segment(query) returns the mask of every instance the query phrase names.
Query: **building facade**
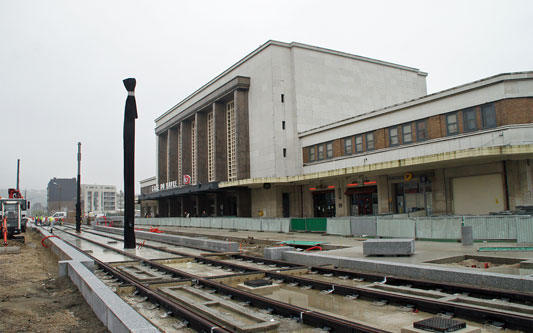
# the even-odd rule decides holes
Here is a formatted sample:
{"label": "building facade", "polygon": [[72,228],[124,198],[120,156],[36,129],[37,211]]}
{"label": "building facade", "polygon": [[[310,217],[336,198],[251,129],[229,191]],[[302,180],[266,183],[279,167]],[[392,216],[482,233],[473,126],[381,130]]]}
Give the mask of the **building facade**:
{"label": "building facade", "polygon": [[76,178],[57,178],[55,177],[49,181],[47,187],[47,208],[49,213],[60,211],[70,212],[75,211],[76,197],[76,189],[77,183]]}
{"label": "building facade", "polygon": [[528,72],[499,75],[429,95],[426,91],[425,73],[412,68],[307,45],[269,41],[156,119],[157,151],[157,176],[141,184],[141,201],[151,200],[150,206],[161,216],[201,215],[204,210],[209,216],[308,217],[391,214],[437,215],[442,214],[484,214],[532,204],[532,173],[530,162],[533,155],[533,72]]}
{"label": "building facade", "polygon": [[116,186],[112,185],[101,185],[81,184],[81,198],[83,210],[84,214],[91,214],[89,213],[98,214],[118,211],[117,210],[117,197]]}

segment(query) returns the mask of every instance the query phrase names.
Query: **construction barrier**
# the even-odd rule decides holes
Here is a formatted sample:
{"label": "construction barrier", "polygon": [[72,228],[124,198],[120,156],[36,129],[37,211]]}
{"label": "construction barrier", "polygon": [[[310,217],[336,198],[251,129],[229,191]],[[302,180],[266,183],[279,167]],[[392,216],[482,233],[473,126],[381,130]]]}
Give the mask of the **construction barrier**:
{"label": "construction barrier", "polygon": [[512,215],[514,216],[460,216],[426,217],[360,216],[333,218],[252,218],[224,217],[191,218],[179,217],[149,218],[135,218],[135,225],[189,227],[251,231],[279,232],[286,233],[291,231],[296,232],[319,232],[342,236],[387,237],[446,240],[452,240],[456,241],[461,239],[461,226],[472,226],[474,240],[488,240],[515,241],[519,243],[533,243],[533,218],[529,216]]}

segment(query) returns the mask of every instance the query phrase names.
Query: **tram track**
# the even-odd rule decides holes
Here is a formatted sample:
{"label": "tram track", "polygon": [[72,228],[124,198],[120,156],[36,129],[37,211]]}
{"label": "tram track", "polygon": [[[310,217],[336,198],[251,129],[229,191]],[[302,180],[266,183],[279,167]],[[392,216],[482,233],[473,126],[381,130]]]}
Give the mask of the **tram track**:
{"label": "tram track", "polygon": [[[399,306],[409,306],[428,313],[446,313],[461,318],[481,323],[502,322],[506,328],[527,331],[533,326],[533,318],[530,313],[518,314],[471,305],[459,304],[416,296],[375,289],[368,287],[348,286],[341,283],[333,283],[299,276],[295,271],[307,269],[311,272],[328,275],[362,279],[378,287],[383,286],[382,279],[390,286],[407,286],[422,290],[436,290],[473,295],[486,299],[493,297],[506,298],[520,304],[531,304],[533,295],[497,291],[453,285],[432,283],[425,281],[387,277],[381,275],[342,270],[334,268],[301,266],[284,262],[236,254],[220,254],[214,253],[208,256],[196,256],[164,247],[142,244],[145,247],[194,260],[198,263],[231,269],[233,273],[214,277],[200,277],[162,264],[160,260],[149,260],[71,232],[63,231],[68,234],[122,254],[138,262],[195,284],[211,288],[240,300],[248,302],[253,306],[272,310],[279,315],[299,318],[303,323],[318,327],[327,327],[336,331],[357,332],[386,332],[382,330],[304,308],[281,302],[224,284],[225,279],[238,276],[244,279],[256,279],[258,274],[264,278],[300,285],[323,291],[331,290],[334,294],[356,297],[367,300],[379,300]],[[135,286],[147,287],[99,260],[95,260],[99,265],[126,282]],[[228,257],[245,262],[250,261],[264,265],[276,266],[269,269],[250,268],[243,264],[229,263],[220,259]],[[89,231],[84,232],[119,241],[120,237]],[[162,296],[149,288],[146,290],[138,289],[155,299]]]}

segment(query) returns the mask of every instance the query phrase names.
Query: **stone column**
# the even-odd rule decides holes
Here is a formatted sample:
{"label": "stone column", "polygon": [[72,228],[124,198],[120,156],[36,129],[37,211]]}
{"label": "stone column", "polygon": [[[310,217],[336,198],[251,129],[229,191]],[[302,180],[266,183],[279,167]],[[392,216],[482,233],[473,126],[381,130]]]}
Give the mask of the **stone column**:
{"label": "stone column", "polygon": [[248,91],[240,90],[236,90],[234,94],[236,128],[236,151],[237,179],[245,179],[250,178],[250,164],[249,127],[248,104]]}
{"label": "stone column", "polygon": [[157,159],[158,176],[157,178],[158,184],[165,183],[168,181],[168,175],[167,171],[168,163],[168,131],[158,134],[158,161]]}
{"label": "stone column", "polygon": [[215,154],[214,152],[215,160],[214,164],[215,166],[215,180],[218,182],[227,180],[227,147],[226,124],[225,105],[222,103],[213,103],[214,128],[215,146],[214,144]]}
{"label": "stone column", "polygon": [[392,212],[391,211],[391,202],[389,192],[389,184],[387,175],[377,176],[377,181],[378,203],[378,214],[388,213]]}
{"label": "stone column", "polygon": [[207,141],[207,114],[202,112],[198,112],[195,116],[196,135],[197,140],[196,145],[197,150],[196,153],[197,180],[197,184],[198,183],[204,184],[208,182],[208,157],[207,148],[208,150]]}
{"label": "stone column", "polygon": [[434,175],[431,180],[432,194],[432,202],[433,214],[447,214],[446,185],[446,181],[444,173],[444,169],[437,169],[434,171]]}
{"label": "stone column", "polygon": [[169,149],[168,154],[168,181],[178,180],[178,163],[179,165],[178,156],[178,131],[179,127],[178,126],[171,128],[168,132],[168,145]]}

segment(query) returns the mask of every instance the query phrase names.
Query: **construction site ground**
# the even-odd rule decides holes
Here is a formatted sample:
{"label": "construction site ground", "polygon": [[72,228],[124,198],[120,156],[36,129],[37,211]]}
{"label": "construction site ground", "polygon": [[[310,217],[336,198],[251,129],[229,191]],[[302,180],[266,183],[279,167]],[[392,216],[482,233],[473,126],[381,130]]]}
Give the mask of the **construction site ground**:
{"label": "construction site ground", "polygon": [[58,260],[53,254],[42,246],[40,236],[34,232],[28,231],[24,234],[27,242],[23,243],[9,239],[8,246],[20,246],[20,254],[0,254],[0,332],[109,332],[88,305],[76,287],[68,277],[58,278]]}

